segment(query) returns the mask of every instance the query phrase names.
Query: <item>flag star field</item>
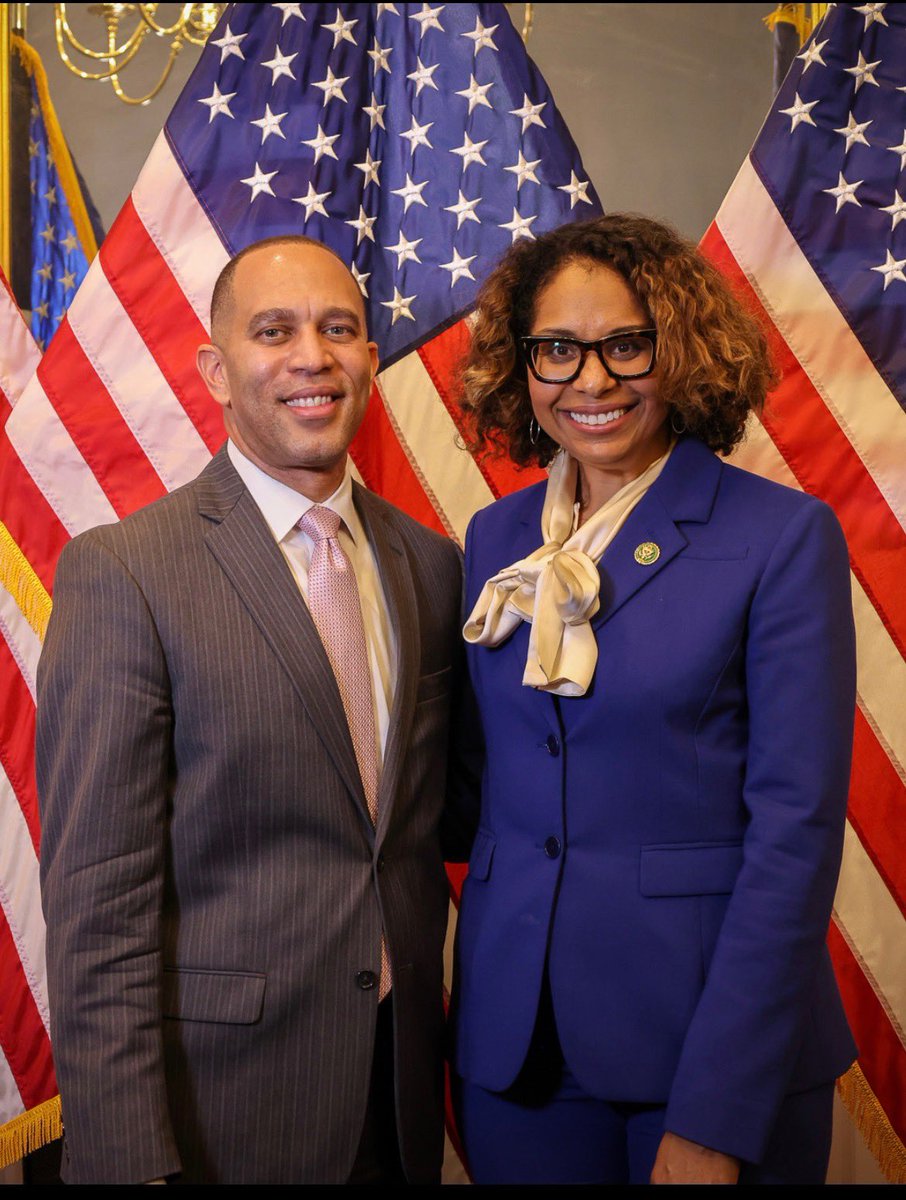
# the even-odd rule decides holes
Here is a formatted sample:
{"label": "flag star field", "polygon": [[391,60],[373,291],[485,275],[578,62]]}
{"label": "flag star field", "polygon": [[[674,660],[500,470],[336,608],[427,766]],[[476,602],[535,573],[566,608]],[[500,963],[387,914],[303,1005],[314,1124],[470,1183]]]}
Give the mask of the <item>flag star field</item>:
{"label": "flag star field", "polygon": [[592,216],[601,209],[543,79],[525,55],[515,30],[493,5],[296,5],[233,5],[166,123],[166,136],[201,204],[231,254],[261,237],[300,232],[327,243],[352,265],[369,307],[369,324],[386,366],[470,309],[481,281],[512,241],[578,216],[577,208]]}

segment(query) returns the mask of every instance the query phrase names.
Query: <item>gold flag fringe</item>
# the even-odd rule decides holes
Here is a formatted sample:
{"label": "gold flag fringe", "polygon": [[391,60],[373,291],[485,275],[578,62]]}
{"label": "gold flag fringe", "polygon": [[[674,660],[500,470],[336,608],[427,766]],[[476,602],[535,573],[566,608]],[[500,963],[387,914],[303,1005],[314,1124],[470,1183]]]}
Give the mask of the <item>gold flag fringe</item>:
{"label": "gold flag fringe", "polygon": [[0,584],[10,593],[26,620],[39,639],[43,642],[52,606],[51,598],[20,548],[5,525],[0,520]]}
{"label": "gold flag fringe", "polygon": [[780,3],[775,11],[762,18],[768,29],[773,31],[778,23],[790,24],[796,28],[800,46],[804,43],[824,16],[829,5],[825,3]]}
{"label": "gold flag fringe", "polygon": [[882,1106],[875,1095],[859,1066],[857,1062],[837,1082],[838,1092],[868,1148],[876,1159],[888,1182],[895,1184],[906,1184],[906,1148],[894,1130]]}
{"label": "gold flag fringe", "polygon": [[0,1168],[10,1166],[20,1160],[27,1154],[62,1136],[62,1127],[60,1097],[58,1095],[0,1126]]}

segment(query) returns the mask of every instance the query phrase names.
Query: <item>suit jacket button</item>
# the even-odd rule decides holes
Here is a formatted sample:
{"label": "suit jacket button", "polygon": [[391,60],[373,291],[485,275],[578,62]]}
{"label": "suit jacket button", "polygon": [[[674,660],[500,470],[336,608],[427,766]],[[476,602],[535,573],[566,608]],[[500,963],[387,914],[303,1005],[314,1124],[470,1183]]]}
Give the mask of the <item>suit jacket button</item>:
{"label": "suit jacket button", "polygon": [[558,738],[554,734],[550,734],[544,744],[549,754],[554,757],[558,756],[560,751],[560,743]]}
{"label": "suit jacket button", "polygon": [[362,970],[356,974],[356,982],[359,988],[363,990],[371,990],[376,986],[377,980],[376,974],[370,970]]}
{"label": "suit jacket button", "polygon": [[382,872],[384,868],[385,864],[384,856],[380,853],[376,861],[376,869],[378,873]]}
{"label": "suit jacket button", "polygon": [[551,836],[544,842],[544,850],[546,855],[551,859],[555,859],[560,855],[562,847],[559,839],[555,836]]}

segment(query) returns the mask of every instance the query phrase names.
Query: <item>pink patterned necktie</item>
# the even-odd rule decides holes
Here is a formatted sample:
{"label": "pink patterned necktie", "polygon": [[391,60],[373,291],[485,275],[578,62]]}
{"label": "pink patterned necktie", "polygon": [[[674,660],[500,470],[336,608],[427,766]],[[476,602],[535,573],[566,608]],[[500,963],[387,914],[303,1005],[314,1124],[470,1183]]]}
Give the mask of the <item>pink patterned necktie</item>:
{"label": "pink patterned necktie", "polygon": [[[358,588],[353,568],[338,539],[341,517],[330,509],[315,504],[302,516],[297,525],[314,543],[308,574],[308,606],[336,679],[351,736],[371,820],[376,826],[379,771],[371,674]],[[385,941],[382,935],[379,996],[382,1000],[390,990],[391,976]]]}

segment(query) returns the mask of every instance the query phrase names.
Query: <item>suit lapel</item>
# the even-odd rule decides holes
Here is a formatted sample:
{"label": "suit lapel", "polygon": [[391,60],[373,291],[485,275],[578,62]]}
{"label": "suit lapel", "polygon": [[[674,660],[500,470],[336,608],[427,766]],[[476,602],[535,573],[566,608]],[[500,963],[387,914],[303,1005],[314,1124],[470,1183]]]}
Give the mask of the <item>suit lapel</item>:
{"label": "suit lapel", "polygon": [[289,677],[337,770],[363,813],[369,832],[371,825],[348,725],[333,672],[310,614],[290,570],[261,513],[223,450],[199,479],[199,511],[212,522],[205,537],[208,546]]}
{"label": "suit lapel", "polygon": [[[689,543],[678,525],[687,522],[701,523],[709,519],[720,478],[721,466],[719,460],[700,442],[686,437],[677,444],[662,473],[639,503],[603,555],[599,565],[601,609],[592,622],[593,629],[603,625],[628,601],[656,577]],[[638,560],[635,553],[644,547],[650,551],[650,545],[657,548],[657,558],[652,562]]]}
{"label": "suit lapel", "polygon": [[420,671],[420,640],[419,617],[410,565],[402,539],[387,515],[387,510],[367,490],[356,484],[354,488],[354,499],[378,567],[390,624],[396,645],[396,668],[395,687],[379,787],[376,841],[380,844],[386,831],[411,735]]}

